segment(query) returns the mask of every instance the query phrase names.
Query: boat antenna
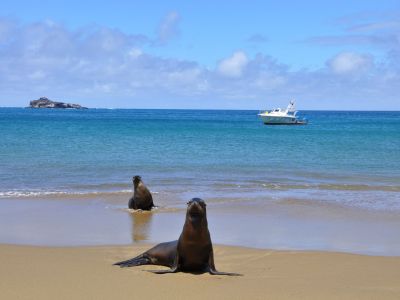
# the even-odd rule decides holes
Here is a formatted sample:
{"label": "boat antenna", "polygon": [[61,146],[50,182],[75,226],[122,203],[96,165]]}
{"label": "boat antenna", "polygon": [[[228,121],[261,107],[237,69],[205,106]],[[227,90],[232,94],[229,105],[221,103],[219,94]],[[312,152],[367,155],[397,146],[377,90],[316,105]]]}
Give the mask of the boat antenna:
{"label": "boat antenna", "polygon": [[293,100],[295,99],[291,100],[287,108],[287,112],[294,112],[295,110],[295,100]]}

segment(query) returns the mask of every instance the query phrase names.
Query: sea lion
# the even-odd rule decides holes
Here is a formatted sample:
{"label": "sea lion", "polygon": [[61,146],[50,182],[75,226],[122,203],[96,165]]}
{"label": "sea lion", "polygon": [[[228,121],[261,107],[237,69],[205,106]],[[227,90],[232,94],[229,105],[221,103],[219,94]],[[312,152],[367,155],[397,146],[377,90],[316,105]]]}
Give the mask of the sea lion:
{"label": "sea lion", "polygon": [[178,240],[159,244],[145,252],[131,259],[113,264],[122,267],[129,267],[143,265],[158,265],[170,267],[170,270],[163,270],[149,271],[157,274],[174,273],[179,271],[188,272],[208,272],[213,275],[229,275],[233,276],[241,274],[221,272],[216,270],[214,262],[213,248],[208,227],[206,212],[206,204],[201,198],[193,198],[188,203],[186,218],[181,235]]}
{"label": "sea lion", "polygon": [[133,178],[134,192],[133,196],[130,199],[128,205],[129,208],[132,209],[151,210],[154,205],[152,196],[150,192],[147,188],[142,181],[140,176],[134,176]]}

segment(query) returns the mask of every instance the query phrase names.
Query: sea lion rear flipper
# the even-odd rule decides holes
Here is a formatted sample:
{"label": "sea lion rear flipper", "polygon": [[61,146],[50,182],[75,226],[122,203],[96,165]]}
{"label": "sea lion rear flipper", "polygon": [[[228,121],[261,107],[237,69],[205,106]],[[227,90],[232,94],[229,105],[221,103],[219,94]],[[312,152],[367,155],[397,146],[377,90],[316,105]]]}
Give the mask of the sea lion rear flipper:
{"label": "sea lion rear flipper", "polygon": [[115,263],[115,264],[112,265],[117,265],[121,267],[121,268],[125,267],[129,267],[142,265],[151,264],[151,262],[149,258],[146,255],[142,254],[138,256],[131,259]]}
{"label": "sea lion rear flipper", "polygon": [[209,259],[208,272],[212,275],[219,275],[236,276],[244,276],[241,274],[235,273],[221,272],[217,271],[215,267],[213,254],[213,250],[212,248],[210,254]]}

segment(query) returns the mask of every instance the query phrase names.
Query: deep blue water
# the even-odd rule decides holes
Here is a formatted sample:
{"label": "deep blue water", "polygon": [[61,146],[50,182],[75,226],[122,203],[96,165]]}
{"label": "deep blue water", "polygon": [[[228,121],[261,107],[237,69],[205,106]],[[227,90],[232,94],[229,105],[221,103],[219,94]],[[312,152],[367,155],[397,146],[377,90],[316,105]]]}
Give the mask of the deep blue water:
{"label": "deep blue water", "polygon": [[82,110],[62,110],[7,108],[0,108],[0,198],[44,195],[49,192],[58,193],[124,191],[131,188],[131,176],[138,174],[156,191],[161,192],[170,190],[179,191],[183,196],[198,194],[206,197],[212,194],[222,197],[243,195],[256,197],[261,194],[272,199],[282,197],[312,199],[371,209],[400,210],[400,112],[301,111],[309,121],[308,126],[264,126],[257,117],[257,111],[187,110],[119,110],[96,109]]}

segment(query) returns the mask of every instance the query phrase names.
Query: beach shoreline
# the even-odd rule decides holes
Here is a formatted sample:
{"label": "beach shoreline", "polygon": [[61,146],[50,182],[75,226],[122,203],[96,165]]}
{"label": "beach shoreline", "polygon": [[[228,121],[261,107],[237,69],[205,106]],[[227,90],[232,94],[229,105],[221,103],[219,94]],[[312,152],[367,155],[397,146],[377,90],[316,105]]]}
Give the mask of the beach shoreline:
{"label": "beach shoreline", "polygon": [[[397,212],[370,211],[343,206],[293,198],[274,200],[261,198],[206,198],[209,227],[213,243],[234,246],[248,246],[260,249],[327,251],[374,255],[393,256],[400,255],[400,219]],[[158,207],[150,212],[132,211],[128,210],[126,197],[98,199],[39,199],[0,199],[1,210],[0,215],[0,244],[11,244],[41,246],[81,246],[141,244],[146,243],[156,243],[176,239],[181,232],[185,214],[186,202],[157,194],[155,198]]]}
{"label": "beach shoreline", "polygon": [[157,275],[144,271],[163,268],[158,266],[142,266],[125,269],[121,269],[111,265],[117,261],[132,257],[148,249],[152,245],[128,246],[62,247],[45,247],[23,246],[0,244],[0,288],[2,296],[6,299],[105,299],[116,298],[121,299],[144,298],[153,299],[157,298],[170,299],[184,298],[197,299],[369,299],[398,299],[400,295],[400,287],[398,283],[400,276],[400,257],[368,256],[342,253],[310,251],[279,251],[215,245],[215,257],[217,269],[222,271],[243,273],[243,277],[214,276],[207,274],[196,274],[184,273]]}

